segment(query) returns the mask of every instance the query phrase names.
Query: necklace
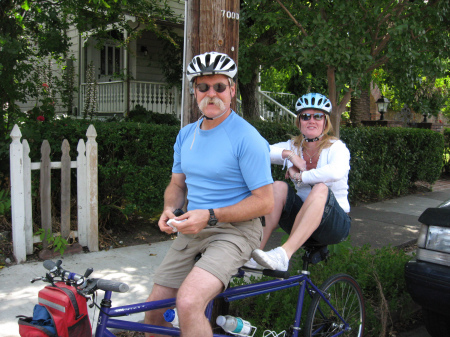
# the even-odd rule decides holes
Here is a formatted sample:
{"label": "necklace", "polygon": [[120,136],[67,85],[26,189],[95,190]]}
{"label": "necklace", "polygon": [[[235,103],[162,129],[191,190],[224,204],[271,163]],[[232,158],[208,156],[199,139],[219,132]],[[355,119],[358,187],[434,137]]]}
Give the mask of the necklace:
{"label": "necklace", "polygon": [[316,151],[313,155],[310,155],[306,149],[305,147],[304,152],[308,155],[309,159],[309,163],[312,164],[312,158],[313,158],[319,153],[320,149]]}

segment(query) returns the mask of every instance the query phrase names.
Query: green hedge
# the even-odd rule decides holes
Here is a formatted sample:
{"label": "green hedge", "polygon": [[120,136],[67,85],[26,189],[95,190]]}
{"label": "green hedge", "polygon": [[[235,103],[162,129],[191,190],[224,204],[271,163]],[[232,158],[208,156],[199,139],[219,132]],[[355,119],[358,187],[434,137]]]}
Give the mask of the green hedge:
{"label": "green hedge", "polygon": [[443,163],[444,167],[443,169],[446,174],[450,174],[450,128],[445,128],[444,131],[444,150]]}
{"label": "green hedge", "polygon": [[[100,222],[115,225],[125,222],[127,216],[136,212],[150,216],[157,216],[162,211],[164,190],[170,180],[173,155],[173,145],[180,127],[171,125],[161,125],[125,122],[92,122],[81,120],[64,119],[48,123],[28,123],[21,127],[23,137],[30,143],[32,161],[39,161],[41,141],[47,138],[52,150],[52,161],[59,161],[61,156],[61,142],[66,137],[71,145],[71,158],[76,161],[78,140],[82,138],[86,140],[86,132],[91,123],[96,127],[99,158],[99,190]],[[351,153],[351,168],[349,180],[351,202],[370,199],[376,200],[405,193],[416,181],[421,180],[433,183],[440,177],[444,145],[443,136],[437,132],[421,129],[383,128],[341,128],[341,138],[347,145]],[[292,125],[258,121],[253,124],[270,143],[285,141],[293,135],[298,134],[298,130]],[[52,170],[52,187],[54,210],[59,209],[59,170]],[[273,165],[272,169],[274,180],[283,180],[285,173],[279,165]],[[73,169],[72,189],[74,196],[76,192],[76,173]],[[34,170],[34,190],[38,191],[39,179]]]}
{"label": "green hedge", "polygon": [[351,202],[370,200],[377,200],[404,194],[418,181],[424,181],[432,184],[439,178],[442,170],[442,156],[444,149],[444,143],[443,136],[439,133],[431,130],[408,128],[359,127],[361,128],[341,128],[341,138],[347,145],[351,154],[351,168],[349,176],[349,193]]}

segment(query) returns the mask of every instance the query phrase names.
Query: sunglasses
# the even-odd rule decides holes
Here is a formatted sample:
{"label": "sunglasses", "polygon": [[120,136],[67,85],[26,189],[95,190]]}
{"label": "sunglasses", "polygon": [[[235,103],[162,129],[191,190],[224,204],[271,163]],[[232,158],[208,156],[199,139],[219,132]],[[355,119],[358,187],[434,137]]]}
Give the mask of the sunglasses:
{"label": "sunglasses", "polygon": [[300,114],[300,119],[304,121],[307,121],[311,119],[312,116],[316,121],[320,121],[324,118],[324,114],[322,113],[317,113],[311,114],[307,113],[304,113]]}
{"label": "sunglasses", "polygon": [[[230,86],[223,83],[217,83],[212,86],[214,90],[218,93],[221,93],[225,91],[227,86]],[[205,93],[205,92],[210,91],[209,90],[211,86],[209,84],[203,83],[199,83],[201,84],[197,84],[196,87],[200,92]]]}

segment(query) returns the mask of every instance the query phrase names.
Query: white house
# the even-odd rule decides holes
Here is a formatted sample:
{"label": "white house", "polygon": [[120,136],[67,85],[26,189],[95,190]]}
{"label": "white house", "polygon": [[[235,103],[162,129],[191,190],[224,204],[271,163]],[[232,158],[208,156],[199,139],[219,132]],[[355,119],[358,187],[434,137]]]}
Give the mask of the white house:
{"label": "white house", "polygon": [[[87,86],[86,75],[89,65],[93,64],[94,75],[97,81],[96,104],[96,111],[99,116],[111,116],[115,114],[123,114],[133,109],[136,105],[140,105],[152,112],[176,114],[180,119],[181,107],[181,90],[175,87],[167,88],[160,62],[163,47],[160,39],[151,31],[144,31],[138,39],[129,41],[129,49],[122,47],[116,42],[117,38],[128,39],[127,32],[118,30],[111,27],[110,34],[113,38],[109,41],[102,41],[103,46],[99,48],[99,41],[90,32],[80,32],[75,28],[69,29],[68,34],[72,43],[67,64],[74,67],[75,75],[75,81],[74,86],[78,88],[73,100],[72,114],[80,116],[84,114]],[[185,6],[185,0],[167,0],[175,14],[184,20]],[[178,35],[183,36],[184,29],[183,24],[168,22],[159,23],[163,25],[169,25]],[[139,24],[134,16],[124,16],[131,27],[138,29]],[[34,107],[37,101],[31,100],[26,104],[22,104],[21,108],[24,112]],[[67,112],[61,105],[57,103],[55,112]],[[116,75],[129,73],[128,80],[124,79]]]}

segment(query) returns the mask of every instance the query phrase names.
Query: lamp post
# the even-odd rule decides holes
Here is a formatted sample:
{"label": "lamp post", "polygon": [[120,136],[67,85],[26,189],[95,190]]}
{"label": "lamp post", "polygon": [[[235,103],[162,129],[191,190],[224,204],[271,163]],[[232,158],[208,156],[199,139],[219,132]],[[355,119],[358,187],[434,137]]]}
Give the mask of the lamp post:
{"label": "lamp post", "polygon": [[380,119],[380,120],[384,120],[384,113],[387,112],[388,107],[390,102],[387,98],[382,95],[376,102],[377,108],[379,113],[381,114]]}

